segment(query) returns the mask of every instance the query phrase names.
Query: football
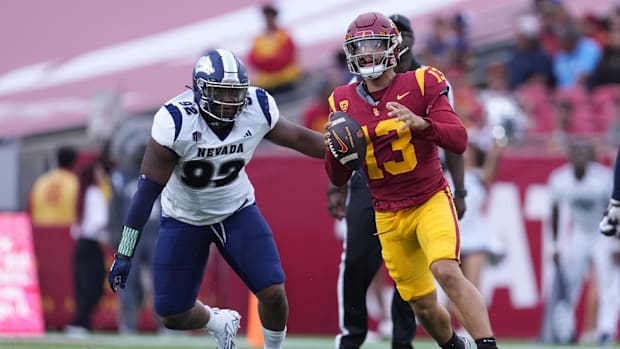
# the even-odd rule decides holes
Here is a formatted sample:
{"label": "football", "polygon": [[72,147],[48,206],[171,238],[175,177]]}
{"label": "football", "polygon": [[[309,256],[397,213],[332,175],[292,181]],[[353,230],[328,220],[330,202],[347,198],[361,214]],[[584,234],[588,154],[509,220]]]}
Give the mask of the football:
{"label": "football", "polygon": [[367,145],[365,135],[360,125],[349,115],[341,111],[337,111],[330,115],[330,119],[331,125],[327,130],[329,134],[328,142],[330,151],[336,160],[345,166],[353,170],[357,170],[363,166],[365,159]]}

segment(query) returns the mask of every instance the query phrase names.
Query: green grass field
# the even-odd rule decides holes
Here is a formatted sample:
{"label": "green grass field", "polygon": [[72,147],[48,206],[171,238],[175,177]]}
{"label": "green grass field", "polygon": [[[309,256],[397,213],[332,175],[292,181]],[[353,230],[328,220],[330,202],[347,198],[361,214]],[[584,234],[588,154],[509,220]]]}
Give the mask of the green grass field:
{"label": "green grass field", "polygon": [[[203,336],[198,335],[164,336],[151,335],[119,336],[115,334],[96,334],[83,339],[69,338],[62,334],[47,334],[43,336],[34,338],[12,338],[0,337],[0,349],[72,349],[76,348],[89,349],[102,349],[106,348],[117,349],[154,349],[215,348],[212,339],[207,335]],[[334,337],[311,337],[289,336],[284,347],[288,349],[334,349]],[[544,345],[530,342],[500,339],[500,349],[532,349],[537,348],[557,349],[575,348],[588,349],[601,348],[596,346],[562,346]],[[439,348],[435,343],[425,339],[416,339],[414,343],[415,349],[435,349]],[[389,341],[382,341],[364,345],[362,349],[390,349]],[[250,349],[244,336],[238,338],[237,342],[239,349]]]}

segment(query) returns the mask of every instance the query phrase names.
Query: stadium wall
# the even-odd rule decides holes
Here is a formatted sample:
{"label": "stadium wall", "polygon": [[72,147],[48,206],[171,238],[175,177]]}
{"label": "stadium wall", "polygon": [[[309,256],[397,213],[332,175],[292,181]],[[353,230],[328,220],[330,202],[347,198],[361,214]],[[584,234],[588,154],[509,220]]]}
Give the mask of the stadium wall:
{"label": "stadium wall", "polygon": [[[325,193],[327,182],[321,161],[286,155],[259,155],[247,167],[256,189],[258,204],[273,229],[287,276],[286,286],[289,296],[290,311],[289,334],[335,334],[337,330],[336,280],[342,244],[333,233],[334,223],[327,213]],[[500,262],[488,268],[483,277],[481,291],[487,300],[496,335],[502,337],[532,338],[537,336],[541,323],[545,297],[551,278],[550,247],[547,218],[549,214],[549,197],[545,184],[549,172],[565,160],[559,156],[534,156],[508,154],[500,160],[496,182],[491,191],[487,206],[489,224],[507,254]],[[61,329],[69,321],[73,307],[70,272],[70,254],[62,251],[70,251],[72,242],[67,231],[34,232],[42,280],[43,305],[47,329]],[[246,316],[248,295],[247,290],[215,251],[213,252],[201,292],[201,299],[213,305],[237,308]],[[117,298],[105,285],[107,291],[94,320],[95,329],[114,330],[116,326]],[[154,330],[152,316],[145,310],[142,319],[142,329]],[[247,328],[243,316],[242,331]],[[111,262],[112,251],[107,255]]]}

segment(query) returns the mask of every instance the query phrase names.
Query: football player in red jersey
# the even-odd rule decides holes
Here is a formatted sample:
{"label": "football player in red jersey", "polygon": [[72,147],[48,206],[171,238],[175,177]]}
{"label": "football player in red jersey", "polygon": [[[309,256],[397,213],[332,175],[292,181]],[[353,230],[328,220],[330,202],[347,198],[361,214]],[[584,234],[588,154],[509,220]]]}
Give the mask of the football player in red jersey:
{"label": "football player in red jersey", "polygon": [[[447,99],[448,85],[442,72],[432,67],[422,67],[412,72],[398,73],[394,71],[398,60],[401,36],[393,22],[383,14],[371,12],[359,15],[348,27],[344,47],[350,72],[363,77],[361,82],[337,87],[329,98],[330,110],[347,112],[363,127],[368,143],[364,168],[376,213],[377,234],[381,242],[383,259],[403,299],[408,300],[421,323],[442,348],[469,348],[469,341],[455,335],[448,312],[437,300],[434,279],[438,281],[453,304],[462,324],[474,338],[479,349],[496,347],[485,303],[479,292],[463,275],[459,267],[460,255],[458,218],[448,183],[443,174],[438,153],[438,146],[455,153],[463,154],[467,143],[466,130]],[[337,186],[345,185],[352,171],[343,166],[327,151],[325,159],[326,171],[332,183]],[[330,135],[325,134],[327,143]]]}

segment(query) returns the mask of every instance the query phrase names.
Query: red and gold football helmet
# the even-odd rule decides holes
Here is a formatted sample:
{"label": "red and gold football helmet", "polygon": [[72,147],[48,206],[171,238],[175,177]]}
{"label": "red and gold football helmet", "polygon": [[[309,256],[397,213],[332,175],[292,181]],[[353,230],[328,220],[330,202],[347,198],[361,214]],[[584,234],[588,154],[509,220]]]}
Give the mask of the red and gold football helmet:
{"label": "red and gold football helmet", "polygon": [[343,46],[346,56],[349,70],[354,74],[359,75],[366,79],[373,79],[377,78],[385,71],[395,67],[398,63],[398,59],[400,47],[402,40],[400,33],[394,23],[386,16],[377,12],[370,12],[359,15],[348,27],[345,40]]}

